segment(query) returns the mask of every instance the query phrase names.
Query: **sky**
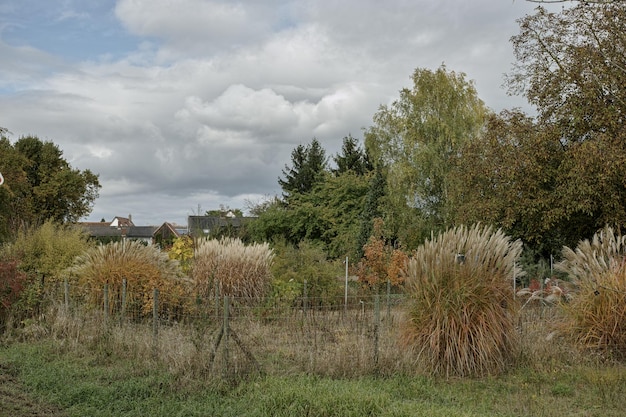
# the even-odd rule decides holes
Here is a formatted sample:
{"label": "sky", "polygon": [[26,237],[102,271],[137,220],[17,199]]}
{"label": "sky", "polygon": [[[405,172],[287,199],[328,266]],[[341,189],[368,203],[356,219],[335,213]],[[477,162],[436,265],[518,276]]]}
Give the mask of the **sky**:
{"label": "sky", "polygon": [[538,5],[522,0],[291,0],[0,0],[0,127],[8,129],[11,142],[29,134],[57,144],[72,167],[97,173],[102,187],[91,214],[82,221],[98,221],[131,214],[135,225],[161,225],[165,221],[185,225],[187,217],[223,207],[243,209],[281,193],[278,182],[294,148],[317,138],[330,158],[340,151],[343,138],[350,134],[361,141],[380,105],[388,105],[399,97],[399,89],[412,87],[411,76],[416,68],[438,69],[443,63],[449,71],[462,72],[475,83],[479,96],[493,112],[518,107],[531,111],[524,98],[507,94],[503,75],[511,71],[514,60],[510,37],[520,32],[517,21]]}

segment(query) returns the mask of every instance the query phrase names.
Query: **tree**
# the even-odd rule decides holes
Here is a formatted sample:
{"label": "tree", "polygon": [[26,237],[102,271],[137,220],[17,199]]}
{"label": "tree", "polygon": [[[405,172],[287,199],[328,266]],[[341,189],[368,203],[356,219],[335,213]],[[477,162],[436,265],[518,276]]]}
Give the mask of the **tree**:
{"label": "tree", "polygon": [[313,138],[310,144],[306,146],[298,145],[291,153],[292,167],[286,165],[283,171],[284,178],[278,178],[279,184],[283,190],[283,196],[287,201],[295,194],[301,194],[309,192],[313,189],[314,185],[323,179],[325,171],[327,167],[327,161],[325,151],[317,139]]}
{"label": "tree", "polygon": [[343,139],[342,152],[333,157],[336,167],[332,171],[336,177],[349,171],[351,171],[358,175],[364,175],[373,169],[372,165],[366,152],[359,147],[358,140],[349,135]]}
{"label": "tree", "polygon": [[[511,91],[521,93],[537,108],[536,132],[517,139],[528,152],[537,152],[534,144],[539,143],[545,155],[537,158],[524,156],[518,151],[514,156],[518,164],[523,160],[533,164],[536,172],[542,171],[543,183],[539,184],[526,180],[523,200],[517,196],[523,208],[536,189],[551,184],[552,197],[546,210],[537,211],[535,215],[540,226],[529,224],[533,221],[527,218],[527,224],[537,231],[543,230],[551,235],[564,237],[568,246],[574,246],[578,240],[591,237],[594,232],[605,224],[626,225],[626,114],[626,56],[623,52],[626,46],[626,4],[622,2],[581,2],[572,7],[551,14],[540,6],[536,13],[520,20],[520,33],[512,38],[517,64],[507,78]],[[523,212],[518,211],[518,216],[524,216]]]}
{"label": "tree", "polygon": [[281,240],[296,246],[304,239],[323,248],[331,259],[348,255],[353,256],[358,252],[357,246],[361,212],[364,205],[369,186],[369,176],[361,176],[349,171],[337,177],[326,174],[327,178],[319,183],[308,193],[292,195],[287,206],[278,200],[267,207],[249,226],[249,231],[255,241],[272,241]]}
{"label": "tree", "polygon": [[385,213],[385,222],[404,241],[429,235],[431,230],[444,228],[452,223],[454,216],[454,206],[449,203],[448,194],[452,185],[450,181],[450,162],[457,154],[462,145],[480,135],[488,110],[479,98],[472,82],[467,81],[463,73],[449,72],[444,65],[434,71],[423,69],[416,69],[412,76],[413,88],[401,90],[399,99],[390,106],[382,106],[374,117],[374,125],[366,131],[366,149],[373,159],[384,163],[387,179],[387,205],[392,211]]}
{"label": "tree", "polygon": [[0,228],[5,238],[10,234],[15,234],[19,228],[42,224],[46,219],[58,222],[74,222],[89,213],[98,194],[100,186],[97,175],[88,170],[73,169],[62,156],[62,151],[53,142],[43,142],[36,137],[30,136],[21,138],[13,146],[4,135],[0,140],[0,169],[6,181],[0,191],[0,204],[3,208]]}
{"label": "tree", "polygon": [[[456,181],[463,184],[452,197],[458,208],[456,220],[460,225],[482,222],[500,227],[513,237],[521,239],[534,251],[544,256],[557,253],[559,248],[573,237],[563,227],[567,216],[562,199],[559,175],[565,155],[563,148],[551,132],[536,125],[532,118],[519,111],[504,111],[497,115],[492,115],[488,121],[485,134],[466,145],[455,163]],[[574,224],[568,223],[569,230],[575,230]],[[577,239],[578,234],[574,233],[573,239]]]}
{"label": "tree", "polygon": [[520,33],[512,38],[513,47],[517,62],[511,74],[506,76],[511,92],[523,93],[538,110],[540,123],[557,124],[561,131],[563,145],[569,145],[602,135],[613,137],[622,133],[626,115],[626,100],[624,92],[626,84],[626,3],[618,2],[589,3],[581,1],[575,7],[564,9],[558,13],[551,13],[542,7],[537,8],[537,12],[520,20]]}
{"label": "tree", "polygon": [[363,258],[364,253],[364,247],[371,235],[374,227],[374,220],[382,216],[380,205],[386,193],[386,181],[379,163],[369,180],[369,186],[360,216],[360,222],[359,233],[357,239],[357,259]]}

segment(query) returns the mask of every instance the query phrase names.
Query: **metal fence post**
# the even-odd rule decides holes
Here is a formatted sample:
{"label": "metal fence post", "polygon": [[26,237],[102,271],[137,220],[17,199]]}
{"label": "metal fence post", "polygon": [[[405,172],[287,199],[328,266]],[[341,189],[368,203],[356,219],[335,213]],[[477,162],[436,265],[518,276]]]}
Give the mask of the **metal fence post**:
{"label": "metal fence post", "polygon": [[159,296],[159,292],[158,288],[154,288],[153,293],[153,355],[156,359],[158,352],[158,326]]}
{"label": "metal fence post", "polygon": [[120,316],[120,324],[122,324],[125,318],[126,311],[127,291],[127,280],[124,278],[122,282],[122,288]]}
{"label": "metal fence post", "polygon": [[64,281],[64,303],[66,311],[70,312],[69,311],[69,302],[70,304],[69,295],[69,283],[67,278],[65,278]]}
{"label": "metal fence post", "polygon": [[104,309],[104,319],[105,323],[108,322],[109,308],[109,289],[108,284],[104,284],[103,294],[104,300],[103,299]]}
{"label": "metal fence post", "polygon": [[380,321],[380,295],[376,294],[374,298],[374,354],[373,358],[375,371],[378,369],[379,353],[379,343]]}
{"label": "metal fence post", "polygon": [[229,296],[225,295],[224,298],[224,304],[223,327],[223,339],[224,365],[224,372],[227,372],[229,367],[229,351],[228,347],[229,331]]}

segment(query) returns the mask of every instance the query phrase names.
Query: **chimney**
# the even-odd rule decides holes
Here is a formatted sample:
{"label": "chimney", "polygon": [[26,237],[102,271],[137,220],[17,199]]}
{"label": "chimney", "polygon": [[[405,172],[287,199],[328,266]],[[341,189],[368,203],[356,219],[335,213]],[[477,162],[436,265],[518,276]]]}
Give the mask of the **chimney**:
{"label": "chimney", "polygon": [[130,213],[128,216],[129,223],[133,224],[132,223],[132,216]]}

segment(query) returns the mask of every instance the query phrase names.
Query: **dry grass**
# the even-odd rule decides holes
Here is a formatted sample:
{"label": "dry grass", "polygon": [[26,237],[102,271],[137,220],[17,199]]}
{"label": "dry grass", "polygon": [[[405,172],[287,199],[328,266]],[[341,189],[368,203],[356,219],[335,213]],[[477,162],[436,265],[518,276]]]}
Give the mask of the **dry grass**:
{"label": "dry grass", "polygon": [[106,283],[108,290],[110,314],[118,311],[122,306],[123,282],[127,283],[126,302],[128,309],[139,305],[145,314],[152,310],[154,289],[158,289],[162,295],[162,301],[174,304],[184,291],[183,286],[185,281],[182,277],[177,261],[169,259],[168,255],[153,246],[146,246],[136,241],[122,241],[94,247],[77,257],[70,272],[79,286],[85,290],[84,296],[89,304],[94,307],[102,305],[104,288]]}
{"label": "dry grass", "polygon": [[198,243],[193,263],[192,274],[195,294],[204,298],[213,297],[217,294],[240,298],[257,299],[266,295],[269,290],[271,282],[271,274],[270,269],[274,254],[267,243],[259,244],[245,245],[241,240],[232,238],[223,238],[218,240],[214,239],[204,240]]}
{"label": "dry grass", "polygon": [[518,333],[515,327],[517,314],[517,304],[514,299],[512,285],[514,274],[521,274],[514,266],[523,249],[520,241],[513,242],[499,230],[494,232],[490,227],[475,226],[471,228],[459,227],[448,231],[428,241],[417,249],[407,265],[407,292],[410,298],[408,306],[409,310],[402,337],[404,344],[415,351],[421,365],[434,374],[448,376],[468,376],[498,373],[508,365],[516,346]]}
{"label": "dry grass", "polygon": [[576,249],[565,248],[563,252],[564,260],[556,266],[559,270],[566,272],[575,285],[575,290],[569,303],[563,306],[568,319],[568,330],[583,347],[590,348],[608,357],[624,358],[626,354],[626,264],[624,258],[626,251],[626,237],[615,234],[612,228],[606,227],[594,235],[593,239],[580,242]]}

